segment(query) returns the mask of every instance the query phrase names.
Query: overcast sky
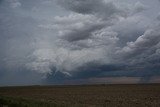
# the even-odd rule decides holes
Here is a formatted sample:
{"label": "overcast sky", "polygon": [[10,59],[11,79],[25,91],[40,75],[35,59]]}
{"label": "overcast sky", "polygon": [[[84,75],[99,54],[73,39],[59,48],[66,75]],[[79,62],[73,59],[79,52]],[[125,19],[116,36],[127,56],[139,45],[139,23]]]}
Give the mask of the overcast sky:
{"label": "overcast sky", "polygon": [[160,0],[0,0],[0,85],[30,85],[41,84],[39,85],[48,84],[67,84],[112,83],[147,83],[160,82]]}

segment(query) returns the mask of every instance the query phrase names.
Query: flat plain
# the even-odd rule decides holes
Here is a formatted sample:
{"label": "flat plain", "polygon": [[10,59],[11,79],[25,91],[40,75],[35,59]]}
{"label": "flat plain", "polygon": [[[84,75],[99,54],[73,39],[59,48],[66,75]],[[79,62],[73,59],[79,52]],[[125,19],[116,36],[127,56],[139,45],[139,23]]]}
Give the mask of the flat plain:
{"label": "flat plain", "polygon": [[41,86],[24,86],[4,87],[0,87],[0,107],[160,107],[160,84],[140,84],[110,85],[106,85],[103,84],[99,85],[73,85]]}

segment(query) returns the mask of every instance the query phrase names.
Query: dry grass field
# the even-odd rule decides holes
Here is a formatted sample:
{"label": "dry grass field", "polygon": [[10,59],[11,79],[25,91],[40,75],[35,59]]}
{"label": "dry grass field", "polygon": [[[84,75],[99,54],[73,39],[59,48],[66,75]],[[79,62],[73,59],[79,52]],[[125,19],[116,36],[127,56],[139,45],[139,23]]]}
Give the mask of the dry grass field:
{"label": "dry grass field", "polygon": [[1,87],[0,90],[0,107],[160,107],[160,84],[141,84],[137,85],[88,85],[66,86],[33,86],[13,87]]}

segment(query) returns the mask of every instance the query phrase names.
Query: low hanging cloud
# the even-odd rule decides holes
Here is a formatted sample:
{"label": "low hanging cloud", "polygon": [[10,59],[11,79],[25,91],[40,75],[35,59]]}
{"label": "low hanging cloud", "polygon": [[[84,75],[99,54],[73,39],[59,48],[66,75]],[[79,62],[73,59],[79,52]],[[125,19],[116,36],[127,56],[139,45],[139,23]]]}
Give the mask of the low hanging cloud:
{"label": "low hanging cloud", "polygon": [[[16,77],[21,77],[17,71],[28,73],[31,77],[36,78],[36,84],[44,81],[47,83],[62,83],[67,80],[72,81],[80,79],[85,81],[90,80],[93,78],[116,77],[137,77],[143,78],[140,82],[149,80],[151,76],[159,75],[159,52],[160,49],[159,14],[152,14],[156,11],[159,12],[159,8],[157,2],[152,4],[156,4],[154,7],[150,6],[150,2],[141,0],[137,1],[115,2],[115,0],[105,1],[107,0],[48,0],[45,2],[41,0],[35,0],[34,2],[31,0],[26,1],[22,0],[17,0],[7,1],[3,0],[0,5],[0,30],[1,34],[0,39],[1,48],[0,55],[0,67],[1,65],[0,73],[4,74],[3,81],[5,81],[5,76],[15,72]],[[26,80],[25,84],[30,83],[27,76],[24,80]],[[8,72],[4,72],[5,69]]]}
{"label": "low hanging cloud", "polygon": [[159,25],[155,27],[156,28],[146,30],[144,34],[138,37],[136,41],[132,42],[128,42],[127,45],[128,46],[123,47],[122,50],[118,50],[117,53],[119,53],[123,55],[125,55],[129,58],[133,57],[131,56],[136,57],[138,55],[142,54],[140,53],[144,54],[143,53],[150,50],[155,51],[157,50],[157,44],[158,46],[160,42],[160,38]]}
{"label": "low hanging cloud", "polygon": [[63,7],[69,10],[73,11],[77,13],[86,14],[96,14],[101,15],[105,14],[108,17],[112,16],[112,15],[117,13],[117,14],[121,11],[111,2],[109,2],[107,3],[102,0],[99,1],[95,0],[71,0],[67,1],[63,0],[58,0],[57,2]]}

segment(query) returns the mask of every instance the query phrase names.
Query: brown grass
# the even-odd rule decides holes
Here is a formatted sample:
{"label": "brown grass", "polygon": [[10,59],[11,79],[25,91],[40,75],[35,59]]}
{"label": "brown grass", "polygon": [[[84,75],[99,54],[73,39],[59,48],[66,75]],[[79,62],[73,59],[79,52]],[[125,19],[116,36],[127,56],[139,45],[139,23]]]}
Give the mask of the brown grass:
{"label": "brown grass", "polygon": [[1,87],[0,90],[0,96],[13,98],[22,99],[22,98],[29,101],[37,101],[41,102],[52,103],[63,106],[74,107],[80,107],[78,106],[85,107],[98,107],[96,106],[103,107],[160,107],[160,84],[152,84],[144,85],[140,84],[142,85],[92,85],[72,86],[36,86],[16,87]]}

